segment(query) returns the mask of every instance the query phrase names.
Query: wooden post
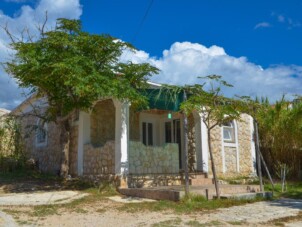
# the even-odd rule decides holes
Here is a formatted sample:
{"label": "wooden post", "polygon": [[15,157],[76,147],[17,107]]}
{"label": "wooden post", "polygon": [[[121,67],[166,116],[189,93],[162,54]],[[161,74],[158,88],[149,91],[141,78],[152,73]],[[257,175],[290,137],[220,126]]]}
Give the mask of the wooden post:
{"label": "wooden post", "polygon": [[209,200],[209,189],[205,189],[206,199]]}
{"label": "wooden post", "polygon": [[257,167],[258,173],[260,184],[260,191],[262,192],[264,191],[262,175],[261,167],[260,152],[259,140],[258,129],[258,125],[256,121],[257,120],[254,120],[255,136],[256,142],[256,146],[257,162]]}
{"label": "wooden post", "polygon": [[266,171],[271,183],[273,192],[274,192],[274,183],[269,171],[265,161],[262,155],[260,149],[259,152],[261,159]]}

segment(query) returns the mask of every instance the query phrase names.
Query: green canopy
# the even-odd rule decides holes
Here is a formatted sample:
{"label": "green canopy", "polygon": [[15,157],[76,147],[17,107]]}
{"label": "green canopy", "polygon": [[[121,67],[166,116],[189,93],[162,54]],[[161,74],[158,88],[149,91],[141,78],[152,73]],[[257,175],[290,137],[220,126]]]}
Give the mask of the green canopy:
{"label": "green canopy", "polygon": [[151,109],[170,110],[168,111],[178,112],[180,109],[180,105],[183,101],[183,92],[178,93],[174,93],[171,91],[167,89],[163,90],[159,89],[145,89],[140,91],[140,92],[148,98],[149,104],[149,108]]}

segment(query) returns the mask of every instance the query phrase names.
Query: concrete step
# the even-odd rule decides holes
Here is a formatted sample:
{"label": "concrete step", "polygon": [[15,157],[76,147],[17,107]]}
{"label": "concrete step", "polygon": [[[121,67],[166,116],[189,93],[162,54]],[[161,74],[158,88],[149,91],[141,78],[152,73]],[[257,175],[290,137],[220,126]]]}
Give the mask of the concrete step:
{"label": "concrete step", "polygon": [[189,174],[189,177],[192,179],[201,179],[208,178],[208,174],[206,173],[200,172],[196,172],[198,173],[193,173]]}
{"label": "concrete step", "polygon": [[[185,194],[184,189],[184,185],[174,186],[161,186],[150,188],[120,188],[119,191],[122,194],[129,196],[146,198],[160,200],[168,200],[177,201],[181,199]],[[220,194],[223,195],[233,196],[237,194],[256,193],[260,191],[260,185],[220,185]],[[215,186],[213,184],[209,185],[195,186],[190,186],[190,193],[202,195],[211,199],[216,195]]]}
{"label": "concrete step", "polygon": [[228,185],[230,186],[225,185],[224,187],[220,187],[221,189],[221,194],[237,194],[244,193],[255,192],[259,192],[260,190],[258,186],[259,185]]}
{"label": "concrete step", "polygon": [[[221,194],[221,199],[255,199],[260,197],[261,198],[271,199],[273,197],[273,193],[271,192],[249,192],[251,193],[246,193],[228,194]],[[215,196],[214,197],[215,199]]]}
{"label": "concrete step", "polygon": [[200,172],[196,172],[198,173],[190,174],[190,185],[209,185],[213,184],[213,179],[208,177],[207,173]]}

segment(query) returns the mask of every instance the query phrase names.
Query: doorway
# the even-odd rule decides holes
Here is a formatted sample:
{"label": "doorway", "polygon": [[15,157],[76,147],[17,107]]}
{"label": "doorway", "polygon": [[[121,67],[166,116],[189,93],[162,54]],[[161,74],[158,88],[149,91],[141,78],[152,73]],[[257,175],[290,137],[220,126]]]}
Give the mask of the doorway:
{"label": "doorway", "polygon": [[166,122],[165,123],[165,143],[176,143],[178,144],[179,154],[179,168],[182,169],[182,162],[181,145],[182,147],[181,138],[181,124],[180,119],[176,119]]}

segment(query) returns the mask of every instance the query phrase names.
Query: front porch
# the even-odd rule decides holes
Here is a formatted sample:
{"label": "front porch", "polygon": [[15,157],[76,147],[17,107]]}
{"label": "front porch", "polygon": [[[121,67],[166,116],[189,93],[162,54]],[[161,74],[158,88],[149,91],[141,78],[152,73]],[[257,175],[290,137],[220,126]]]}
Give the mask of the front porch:
{"label": "front porch", "polygon": [[[78,125],[77,176],[84,176],[111,176],[109,177],[117,176],[123,180],[127,187],[145,187],[161,185],[180,185],[184,165],[183,142],[184,135],[183,130],[183,115],[176,111],[161,109],[153,109],[137,111],[132,108],[130,103],[111,99],[105,99],[96,103],[91,113],[81,112],[80,111]],[[189,162],[190,172],[208,172],[208,159],[206,143],[201,141],[206,139],[201,132],[202,128],[202,124],[198,115],[195,116],[191,115],[189,122]],[[140,180],[143,178],[149,180]]]}

